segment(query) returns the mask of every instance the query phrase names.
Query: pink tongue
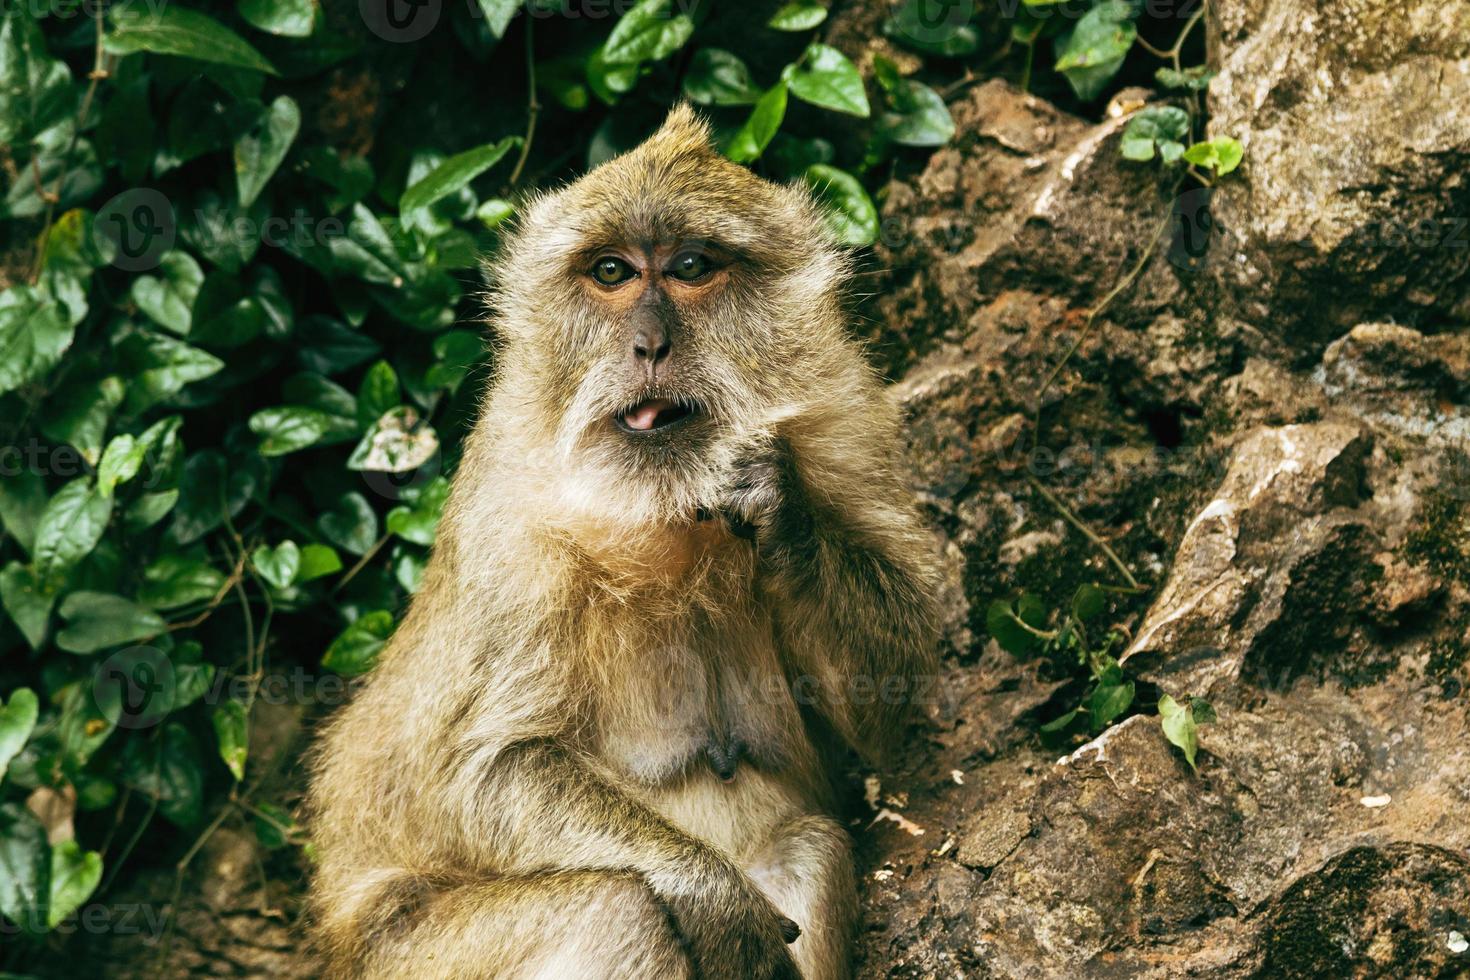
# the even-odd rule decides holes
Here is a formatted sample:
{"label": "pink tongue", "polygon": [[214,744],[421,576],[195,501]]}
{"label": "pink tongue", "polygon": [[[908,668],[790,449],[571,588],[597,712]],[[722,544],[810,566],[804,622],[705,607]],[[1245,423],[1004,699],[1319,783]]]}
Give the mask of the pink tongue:
{"label": "pink tongue", "polygon": [[662,399],[652,399],[636,406],[625,414],[624,419],[629,428],[636,430],[647,430],[652,429],[660,412],[672,407],[670,403]]}

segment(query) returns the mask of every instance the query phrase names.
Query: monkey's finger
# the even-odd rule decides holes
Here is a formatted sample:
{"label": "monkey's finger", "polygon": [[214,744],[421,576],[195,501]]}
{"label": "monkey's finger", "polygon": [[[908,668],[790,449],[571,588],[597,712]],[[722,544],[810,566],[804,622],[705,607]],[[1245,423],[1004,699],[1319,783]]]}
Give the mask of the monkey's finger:
{"label": "monkey's finger", "polygon": [[795,942],[801,936],[801,930],[799,925],[795,921],[783,916],[780,919],[783,940],[788,944]]}

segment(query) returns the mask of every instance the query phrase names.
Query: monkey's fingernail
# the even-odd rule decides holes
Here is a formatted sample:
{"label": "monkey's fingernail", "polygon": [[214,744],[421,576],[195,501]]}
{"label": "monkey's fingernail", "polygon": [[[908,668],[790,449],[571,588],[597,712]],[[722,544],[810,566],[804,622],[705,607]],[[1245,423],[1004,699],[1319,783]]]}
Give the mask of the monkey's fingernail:
{"label": "monkey's fingernail", "polygon": [[783,940],[788,944],[795,942],[801,936],[801,930],[798,924],[794,921],[783,916],[781,922]]}

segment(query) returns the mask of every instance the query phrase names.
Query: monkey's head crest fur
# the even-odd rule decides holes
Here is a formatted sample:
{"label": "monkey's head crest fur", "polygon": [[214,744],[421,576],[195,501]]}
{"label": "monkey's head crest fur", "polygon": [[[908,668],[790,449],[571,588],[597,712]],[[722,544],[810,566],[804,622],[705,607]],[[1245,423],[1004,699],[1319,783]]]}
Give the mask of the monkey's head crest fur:
{"label": "monkey's head crest fur", "polygon": [[820,210],[805,187],[776,185],[721,157],[711,144],[708,126],[686,105],[678,105],[649,140],[568,185],[532,198],[490,271],[491,326],[498,342],[497,377],[480,424],[483,446],[492,444],[520,486],[503,490],[543,497],[548,509],[616,523],[683,520],[714,503],[734,459],[751,446],[802,423],[804,416],[840,410],[852,379],[855,346],[845,327],[842,298],[849,260],[826,231]]}

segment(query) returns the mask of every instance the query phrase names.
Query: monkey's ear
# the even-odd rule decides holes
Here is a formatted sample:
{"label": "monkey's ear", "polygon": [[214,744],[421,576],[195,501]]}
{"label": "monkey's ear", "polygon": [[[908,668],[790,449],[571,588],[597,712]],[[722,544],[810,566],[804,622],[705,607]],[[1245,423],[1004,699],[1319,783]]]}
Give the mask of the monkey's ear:
{"label": "monkey's ear", "polygon": [[657,142],[674,151],[712,152],[711,132],[709,124],[703,117],[699,116],[688,102],[682,101],[674,106],[660,129],[650,138],[650,142]]}

